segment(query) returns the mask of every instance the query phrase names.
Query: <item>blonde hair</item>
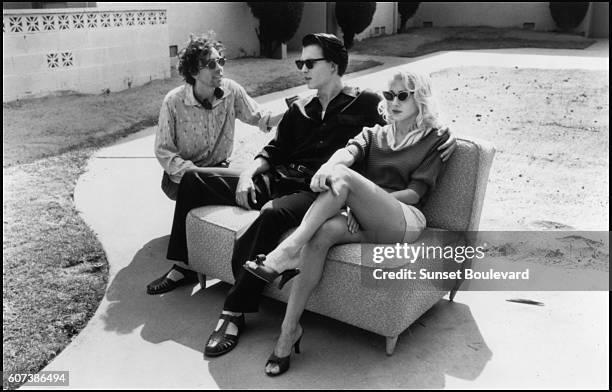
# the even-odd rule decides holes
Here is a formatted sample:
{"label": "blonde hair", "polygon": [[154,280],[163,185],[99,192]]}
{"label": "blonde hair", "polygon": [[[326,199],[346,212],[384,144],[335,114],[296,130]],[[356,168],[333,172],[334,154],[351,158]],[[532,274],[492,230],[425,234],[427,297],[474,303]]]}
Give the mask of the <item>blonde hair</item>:
{"label": "blonde hair", "polygon": [[[406,89],[412,92],[418,110],[418,114],[416,118],[416,124],[419,129],[428,129],[440,127],[442,122],[438,113],[436,100],[432,95],[431,80],[428,75],[410,71],[400,71],[393,75],[388,84],[390,87],[394,81],[400,81]],[[387,106],[387,102],[383,97],[378,106],[378,111],[386,122],[389,124]]]}

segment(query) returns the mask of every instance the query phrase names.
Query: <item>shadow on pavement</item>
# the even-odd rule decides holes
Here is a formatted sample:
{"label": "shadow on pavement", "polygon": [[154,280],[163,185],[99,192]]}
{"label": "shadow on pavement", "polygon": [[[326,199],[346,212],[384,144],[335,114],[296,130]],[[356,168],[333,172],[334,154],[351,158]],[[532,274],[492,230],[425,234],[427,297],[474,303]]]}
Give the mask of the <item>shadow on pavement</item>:
{"label": "shadow on pavement", "polygon": [[[467,305],[441,300],[400,336],[394,356],[388,357],[385,353],[385,339],[381,336],[311,312],[305,312],[302,322],[305,332],[302,344],[302,354],[292,355],[291,370],[280,378],[270,378],[265,375],[263,369],[278,336],[285,307],[285,303],[263,298],[259,314],[247,315],[247,326],[236,349],[220,358],[202,359],[204,368],[208,363],[208,371],[219,388],[373,388],[444,388],[446,376],[469,380],[476,379],[492,356]],[[201,291],[198,285],[184,287],[160,296],[148,296],[145,291],[146,284],[166,271],[170,265],[164,257],[168,236],[151,240],[142,247],[128,267],[119,272],[109,286],[107,297],[112,303],[104,317],[105,329],[126,334],[142,326],[141,337],[151,343],[173,341],[202,353],[205,342],[215,325],[229,287],[226,283],[215,284]]]}
{"label": "shadow on pavement", "polygon": [[221,309],[228,286],[224,284],[215,285],[206,290],[206,296],[199,288],[199,284],[184,286],[163,295],[154,296],[146,294],[146,285],[166,272],[172,264],[164,258],[167,247],[168,235],[148,242],[137,252],[129,266],[118,272],[107,290],[107,298],[111,303],[103,318],[106,331],[114,331],[120,334],[127,334],[142,326],[141,337],[150,343],[159,343],[165,341],[174,341],[200,352],[210,331],[216,323],[216,319]]}

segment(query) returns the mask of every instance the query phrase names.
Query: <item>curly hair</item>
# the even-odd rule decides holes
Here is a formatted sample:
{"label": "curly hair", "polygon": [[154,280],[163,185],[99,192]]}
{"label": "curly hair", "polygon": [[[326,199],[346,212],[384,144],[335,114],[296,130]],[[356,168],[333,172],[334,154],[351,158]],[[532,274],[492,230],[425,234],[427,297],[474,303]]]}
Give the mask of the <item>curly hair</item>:
{"label": "curly hair", "polygon": [[215,49],[221,53],[224,49],[222,43],[216,40],[213,32],[209,32],[208,34],[197,36],[191,35],[189,40],[183,49],[182,48],[178,55],[179,59],[178,69],[179,73],[183,76],[186,82],[192,85],[195,85],[195,80],[192,75],[197,74],[203,65],[208,59],[211,49]]}
{"label": "curly hair", "polygon": [[[400,81],[407,90],[413,92],[413,96],[418,110],[418,114],[416,118],[416,124],[419,129],[439,128],[442,124],[442,121],[437,110],[436,100],[432,94],[431,80],[428,75],[410,71],[399,71],[389,80],[388,85],[391,86],[394,81]],[[386,122],[389,122],[388,118],[387,105],[386,100],[382,99],[379,103],[378,107],[378,111]]]}

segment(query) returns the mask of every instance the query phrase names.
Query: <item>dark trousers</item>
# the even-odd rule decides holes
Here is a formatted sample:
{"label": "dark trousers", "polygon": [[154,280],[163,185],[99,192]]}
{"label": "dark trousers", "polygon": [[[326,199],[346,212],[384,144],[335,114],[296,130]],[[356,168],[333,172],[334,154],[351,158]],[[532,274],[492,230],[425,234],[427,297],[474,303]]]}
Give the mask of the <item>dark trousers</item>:
{"label": "dark trousers", "polygon": [[[162,177],[161,188],[168,198],[174,201],[176,201],[178,193],[179,184],[176,183],[171,180],[169,175],[164,171]],[[205,167],[218,168],[228,168],[229,162],[226,160],[213,165]]]}
{"label": "dark trousers", "polygon": [[247,272],[242,266],[248,260],[254,260],[256,255],[269,253],[277,246],[283,234],[291,228],[298,226],[309,208],[318,195],[312,191],[300,190],[294,193],[273,199],[271,208],[264,208],[258,217],[236,242],[232,259],[232,269],[236,282],[229,292],[224,305],[224,310],[236,312],[258,312],[260,296],[266,284],[264,281]]}
{"label": "dark trousers", "polygon": [[168,174],[164,171],[163,173],[161,185],[162,190],[170,200],[176,201],[177,196],[178,192],[179,184],[174,183],[170,178]]}
{"label": "dark trousers", "polygon": [[[225,310],[237,312],[257,312],[260,295],[266,283],[247,272],[242,267],[247,260],[253,260],[257,254],[267,254],[277,246],[282,235],[291,228],[299,225],[304,215],[317,196],[304,185],[277,185],[266,176],[258,175],[253,178],[256,189],[257,204],[250,207],[259,209],[270,200],[273,200],[270,207],[266,207],[252,224],[236,241],[232,258],[232,269],[236,282],[229,293],[224,306]],[[179,186],[172,227],[168,248],[167,258],[188,263],[188,256],[186,236],[186,217],[191,209],[207,205],[236,205],[235,194],[240,172],[233,169],[207,169],[203,171],[192,171],[184,175]]]}

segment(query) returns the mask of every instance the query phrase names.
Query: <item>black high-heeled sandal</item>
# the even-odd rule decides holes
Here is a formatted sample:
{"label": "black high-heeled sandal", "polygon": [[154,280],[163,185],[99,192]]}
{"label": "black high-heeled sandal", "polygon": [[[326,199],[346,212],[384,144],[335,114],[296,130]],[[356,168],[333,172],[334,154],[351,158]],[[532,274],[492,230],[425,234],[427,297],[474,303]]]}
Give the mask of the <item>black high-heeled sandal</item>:
{"label": "black high-heeled sandal", "polygon": [[[278,365],[278,372],[276,373],[265,371],[266,375],[273,377],[279,376],[289,370],[291,353],[287,356],[283,357],[279,357],[275,355],[273,351],[266,363],[266,367],[269,365]],[[304,329],[297,340],[292,347],[296,354],[300,354],[300,343],[304,333]]]}
{"label": "black high-heeled sandal", "polygon": [[299,274],[301,272],[298,268],[286,270],[280,273],[262,263],[266,260],[266,256],[262,254],[259,255],[257,255],[254,261],[256,263],[256,267],[252,268],[245,263],[243,267],[245,270],[268,283],[270,283],[275,280],[278,276],[282,277],[277,288],[282,289],[287,282]]}

